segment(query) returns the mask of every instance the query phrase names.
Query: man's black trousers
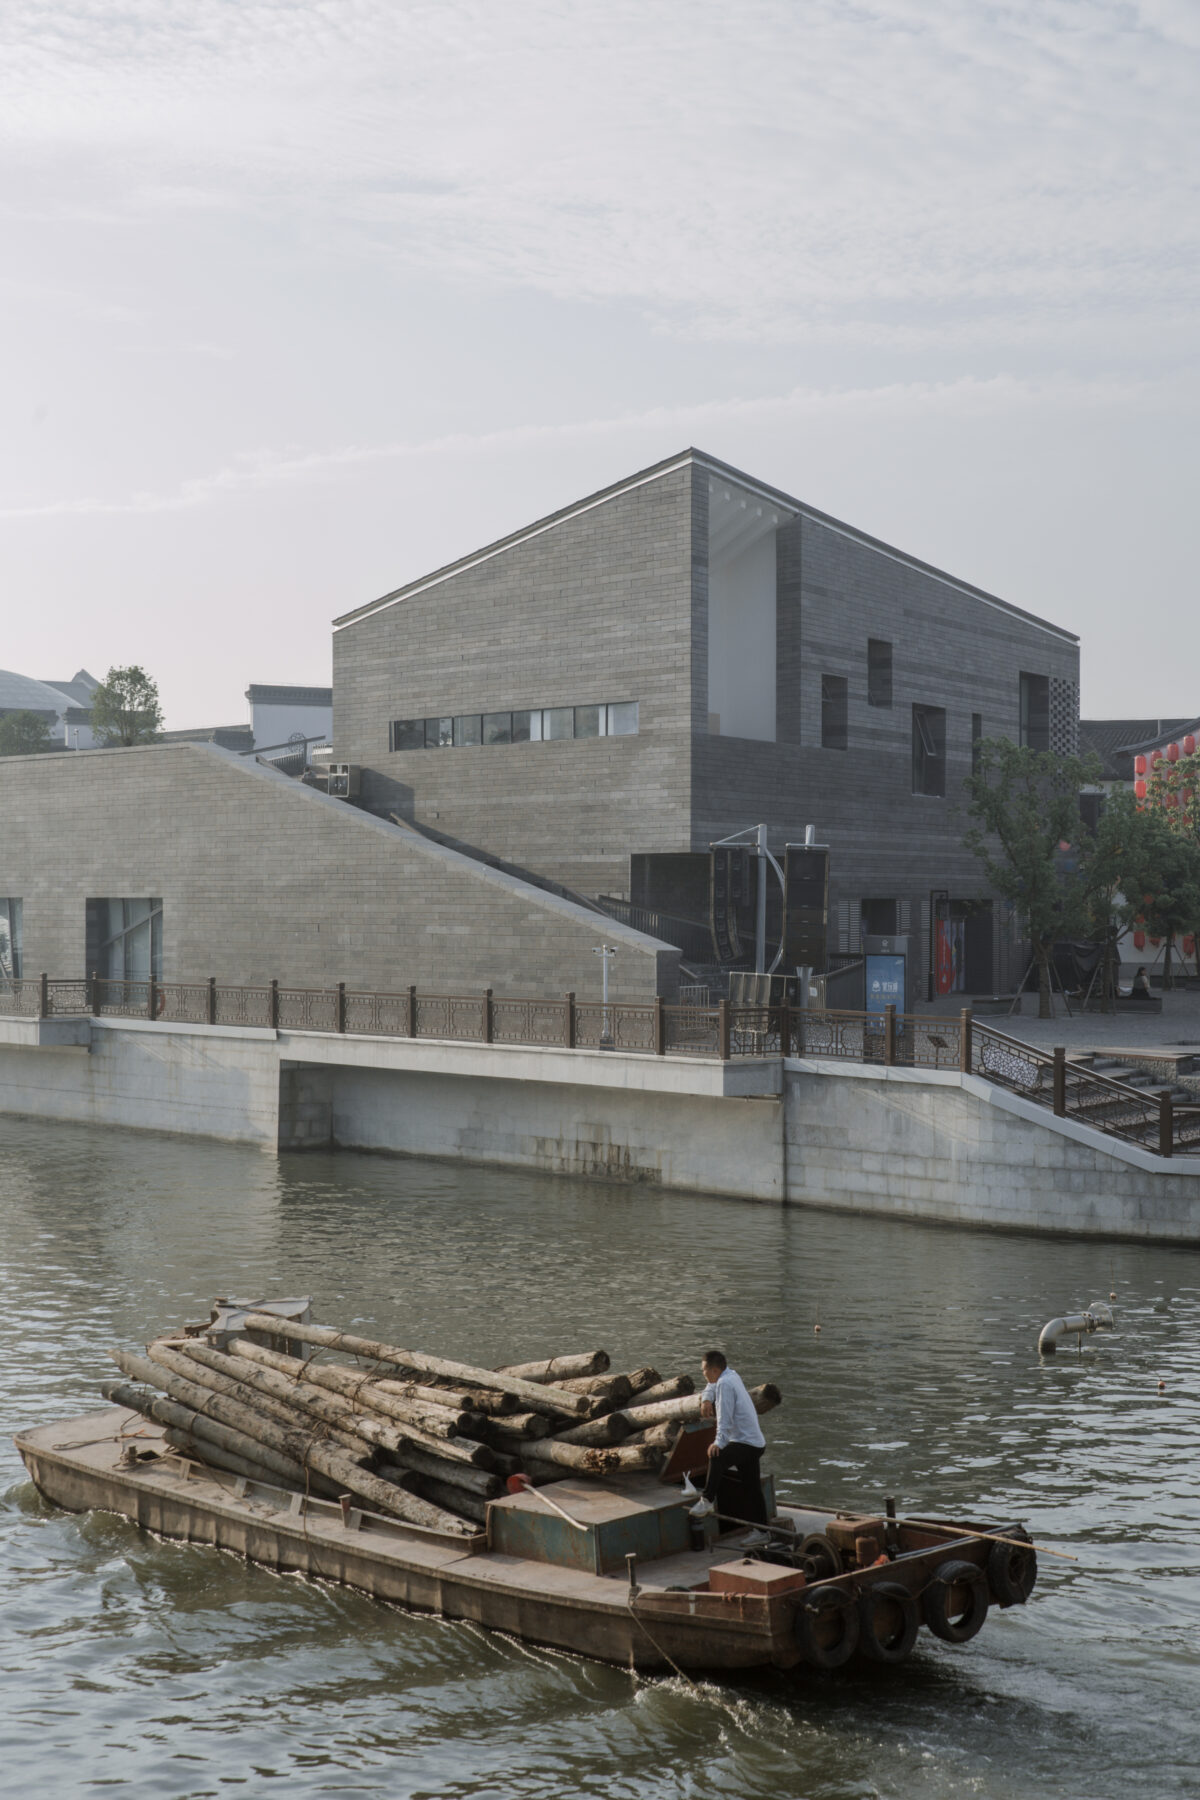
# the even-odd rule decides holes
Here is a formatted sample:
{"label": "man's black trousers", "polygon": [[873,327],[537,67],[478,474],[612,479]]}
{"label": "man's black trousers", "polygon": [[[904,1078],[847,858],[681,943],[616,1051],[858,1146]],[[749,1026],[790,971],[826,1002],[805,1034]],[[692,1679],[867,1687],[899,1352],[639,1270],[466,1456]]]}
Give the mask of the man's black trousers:
{"label": "man's black trousers", "polygon": [[704,1497],[715,1503],[719,1515],[761,1525],[767,1524],[767,1513],[761,1486],[760,1469],[763,1447],[731,1442],[718,1451],[709,1461]]}

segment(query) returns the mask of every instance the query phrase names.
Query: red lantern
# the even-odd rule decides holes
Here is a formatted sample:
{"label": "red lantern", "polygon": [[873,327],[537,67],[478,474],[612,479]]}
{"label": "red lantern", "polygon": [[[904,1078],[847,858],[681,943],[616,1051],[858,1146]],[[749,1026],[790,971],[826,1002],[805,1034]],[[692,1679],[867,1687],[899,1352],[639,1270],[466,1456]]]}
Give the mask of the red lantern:
{"label": "red lantern", "polygon": [[1195,753],[1196,745],[1195,735],[1189,734],[1183,738],[1183,748],[1185,755],[1190,757]]}
{"label": "red lantern", "polygon": [[1178,761],[1180,753],[1179,745],[1176,742],[1169,745],[1167,752],[1167,758],[1169,762],[1174,763]]}
{"label": "red lantern", "polygon": [[1151,935],[1150,942],[1153,947],[1159,947],[1162,941],[1160,937],[1152,936]]}
{"label": "red lantern", "polygon": [[1151,768],[1156,770],[1163,760],[1162,752],[1156,750],[1151,757]]}
{"label": "red lantern", "polygon": [[1139,952],[1145,949],[1146,936],[1144,931],[1138,930],[1133,933],[1134,946]]}
{"label": "red lantern", "polygon": [[1182,945],[1183,951],[1186,956],[1192,956],[1195,952],[1195,937],[1190,934],[1184,937]]}
{"label": "red lantern", "polygon": [[1142,800],[1146,799],[1147,789],[1147,784],[1145,779],[1139,778],[1134,782],[1134,792],[1137,799]]}
{"label": "red lantern", "polygon": [[1134,764],[1135,773],[1140,776],[1145,776],[1147,769],[1147,761],[1144,755],[1139,754],[1135,757]]}

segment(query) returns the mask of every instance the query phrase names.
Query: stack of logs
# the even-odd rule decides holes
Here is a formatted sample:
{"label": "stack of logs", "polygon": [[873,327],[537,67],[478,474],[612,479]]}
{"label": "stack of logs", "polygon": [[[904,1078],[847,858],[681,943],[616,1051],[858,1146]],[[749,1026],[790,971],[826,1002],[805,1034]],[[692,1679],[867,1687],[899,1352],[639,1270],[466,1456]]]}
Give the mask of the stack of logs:
{"label": "stack of logs", "polygon": [[[685,1424],[700,1419],[700,1400],[689,1376],[663,1380],[653,1367],[612,1375],[605,1350],[488,1371],[337,1330],[249,1312],[241,1334],[217,1350],[201,1336],[170,1337],[150,1344],[144,1356],[114,1349],[110,1355],[127,1381],[103,1383],[104,1398],[160,1424],[168,1446],[195,1460],[246,1477],[332,1498],[344,1496],[414,1525],[459,1535],[473,1533],[486,1521],[487,1502],[504,1492],[506,1479],[519,1472],[538,1484],[572,1474],[600,1477],[661,1468]],[[780,1403],[779,1391],[770,1384],[750,1391],[760,1413]],[[280,1352],[280,1341],[314,1347],[306,1359]],[[319,1357],[330,1350],[356,1361],[326,1362]]]}

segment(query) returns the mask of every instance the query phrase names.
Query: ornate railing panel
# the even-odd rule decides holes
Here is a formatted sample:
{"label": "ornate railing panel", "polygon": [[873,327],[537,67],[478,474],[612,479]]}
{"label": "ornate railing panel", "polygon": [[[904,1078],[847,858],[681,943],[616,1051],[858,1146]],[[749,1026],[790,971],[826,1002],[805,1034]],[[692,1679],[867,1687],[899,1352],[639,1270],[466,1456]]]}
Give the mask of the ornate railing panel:
{"label": "ornate railing panel", "polygon": [[665,1054],[674,1054],[712,1057],[720,1054],[719,1017],[718,1007],[712,1006],[664,1005],[663,1010],[663,1049]]}
{"label": "ornate railing panel", "polygon": [[344,1028],[346,1032],[366,1035],[411,1036],[410,1003],[408,994],[379,994],[346,991],[344,999]]}
{"label": "ornate railing panel", "polygon": [[564,1001],[545,1001],[500,998],[492,1001],[492,1041],[496,1043],[531,1046],[564,1047],[567,1043],[568,1019],[568,1003]]}
{"label": "ornate railing panel", "polygon": [[217,986],[216,1023],[222,1025],[262,1027],[270,1027],[271,992],[270,986],[241,988]]}
{"label": "ornate railing panel", "polygon": [[653,1053],[655,1046],[654,1006],[611,1002],[606,1008],[602,1003],[580,1002],[576,1006],[576,1046],[580,1048],[609,1048],[634,1053]]}

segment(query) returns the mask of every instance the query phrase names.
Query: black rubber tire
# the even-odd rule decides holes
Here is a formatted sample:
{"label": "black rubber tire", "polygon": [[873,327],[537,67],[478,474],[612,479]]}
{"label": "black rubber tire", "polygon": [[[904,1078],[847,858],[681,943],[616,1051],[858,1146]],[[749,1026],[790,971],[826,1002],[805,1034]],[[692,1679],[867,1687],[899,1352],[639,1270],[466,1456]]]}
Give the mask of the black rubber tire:
{"label": "black rubber tire", "polygon": [[[799,1646],[806,1661],[821,1669],[836,1669],[848,1662],[858,1645],[860,1628],[857,1608],[852,1594],[837,1588],[824,1588],[816,1591],[801,1602],[796,1614],[795,1629]],[[837,1622],[838,1629],[831,1643],[824,1641],[830,1622]]]}
{"label": "black rubber tire", "polygon": [[987,1575],[992,1594],[1002,1608],[1026,1602],[1036,1582],[1038,1569],[1036,1552],[1024,1531],[1018,1526],[1005,1535],[1024,1540],[1020,1547],[998,1543],[992,1545],[988,1556]]}
{"label": "black rubber tire", "polygon": [[803,1567],[808,1581],[812,1583],[839,1575],[844,1572],[844,1560],[839,1550],[829,1538],[820,1533],[810,1533],[801,1541],[799,1552],[799,1566]]}
{"label": "black rubber tire", "polygon": [[[880,1581],[863,1588],[858,1600],[859,1650],[869,1660],[894,1665],[906,1660],[915,1645],[921,1622],[917,1601],[907,1588],[897,1582]],[[881,1618],[886,1619],[890,1611],[890,1625],[884,1625]],[[900,1622],[897,1628],[894,1619],[898,1609]]]}
{"label": "black rubber tire", "polygon": [[[964,1560],[948,1560],[939,1565],[923,1596],[924,1621],[935,1636],[945,1642],[959,1644],[967,1642],[977,1634],[986,1620],[989,1604],[988,1578],[980,1567]],[[967,1607],[960,1615],[952,1616],[949,1609],[950,1591],[955,1586],[966,1587],[968,1595]]]}

